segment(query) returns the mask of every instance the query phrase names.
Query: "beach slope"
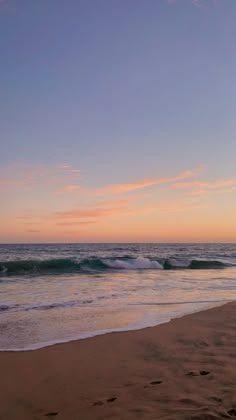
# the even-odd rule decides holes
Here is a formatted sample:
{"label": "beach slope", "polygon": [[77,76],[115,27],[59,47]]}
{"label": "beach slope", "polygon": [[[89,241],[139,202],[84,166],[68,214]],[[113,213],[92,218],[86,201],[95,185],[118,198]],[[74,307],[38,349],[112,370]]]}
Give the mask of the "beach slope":
{"label": "beach slope", "polygon": [[0,352],[0,358],[0,416],[0,420],[64,419],[94,420],[115,419],[199,419],[206,420],[228,418],[236,418],[236,302],[186,316],[158,326],[131,332],[115,333],[53,346],[34,351],[20,352]]}

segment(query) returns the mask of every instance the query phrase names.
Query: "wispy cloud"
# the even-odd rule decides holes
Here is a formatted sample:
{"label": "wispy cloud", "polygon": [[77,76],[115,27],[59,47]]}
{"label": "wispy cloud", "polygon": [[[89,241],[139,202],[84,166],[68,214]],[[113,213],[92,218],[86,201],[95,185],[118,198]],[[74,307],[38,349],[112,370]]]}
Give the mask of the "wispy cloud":
{"label": "wispy cloud", "polygon": [[223,179],[225,180],[209,181],[195,181],[176,183],[172,185],[176,188],[181,188],[198,187],[202,187],[210,189],[223,188],[221,187],[235,186],[236,184],[236,179]]}
{"label": "wispy cloud", "polygon": [[[13,164],[1,168],[0,173],[0,188],[14,188],[33,185],[42,183],[53,184],[66,184],[73,181],[77,180],[80,175],[80,170],[74,168],[69,165],[44,165],[46,164],[30,166],[22,164]],[[70,188],[71,184],[67,187]]]}
{"label": "wispy cloud", "polygon": [[100,219],[106,217],[110,217],[124,212],[128,210],[128,203],[124,201],[118,201],[116,202],[109,202],[102,203],[96,203],[87,207],[73,210],[65,211],[59,211],[54,213],[51,217],[55,220],[75,220],[79,221],[82,219],[91,219],[95,220]]}
{"label": "wispy cloud", "polygon": [[134,211],[130,209],[129,214],[132,215],[152,214],[165,213],[167,212],[170,213],[186,212],[191,211],[197,209],[203,209],[208,207],[209,206],[205,203],[200,203],[193,199],[189,197],[187,200],[186,197],[183,199],[166,201],[159,204],[160,205],[155,205],[145,206],[140,208],[136,208]]}
{"label": "wispy cloud", "polygon": [[236,179],[232,178],[234,179],[227,179],[212,181],[200,181],[178,182],[173,184],[172,187],[176,189],[182,189],[191,190],[187,192],[190,195],[196,195],[194,196],[200,195],[215,194],[231,192],[235,190],[236,188]]}
{"label": "wispy cloud", "polygon": [[168,183],[170,183],[179,180],[191,177],[194,175],[194,171],[189,170],[181,173],[174,177],[149,178],[146,178],[139,181],[129,183],[113,184],[107,186],[96,190],[97,194],[117,194],[126,193],[145,188],[152,186]]}
{"label": "wispy cloud", "polygon": [[85,226],[97,223],[97,221],[95,220],[91,220],[89,221],[84,221],[68,222],[57,222],[56,225],[59,226],[75,226],[75,227],[77,226],[82,227],[80,226]]}
{"label": "wispy cloud", "polygon": [[66,211],[59,211],[52,214],[50,218],[55,221],[57,226],[77,227],[81,227],[97,223],[101,220],[108,218],[106,217],[119,216],[132,217],[141,215],[154,214],[169,212],[175,213],[178,212],[187,212],[196,209],[202,209],[208,206],[204,203],[197,203],[194,199],[188,199],[168,201],[157,205],[149,205],[138,207],[134,207],[130,208],[127,201],[99,202],[84,208]]}
{"label": "wispy cloud", "polygon": [[76,175],[74,176],[79,176],[80,174],[80,170],[78,169],[71,168],[73,167],[70,165],[62,165],[58,167],[63,170],[65,172],[69,174]]}

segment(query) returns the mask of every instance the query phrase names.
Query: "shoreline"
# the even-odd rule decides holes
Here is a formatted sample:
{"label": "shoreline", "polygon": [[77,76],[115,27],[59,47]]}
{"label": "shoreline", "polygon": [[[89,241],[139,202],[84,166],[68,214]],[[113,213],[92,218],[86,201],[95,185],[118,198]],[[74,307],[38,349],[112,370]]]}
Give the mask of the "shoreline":
{"label": "shoreline", "polygon": [[224,301],[216,301],[208,302],[208,304],[204,303],[206,307],[195,309],[191,311],[166,320],[148,325],[141,325],[133,327],[127,328],[126,327],[122,328],[106,330],[99,330],[95,332],[85,333],[80,336],[73,337],[68,339],[63,339],[59,341],[55,340],[39,344],[33,345],[27,348],[5,349],[0,349],[0,353],[10,353],[31,352],[58,345],[76,342],[76,341],[85,340],[97,337],[111,334],[116,333],[121,333],[137,331],[141,331],[147,328],[154,328],[163,325],[167,324],[175,319],[179,319],[183,317],[204,311],[222,306],[236,301],[230,301],[226,300]]}
{"label": "shoreline", "polygon": [[83,420],[124,419],[134,420],[139,419],[184,419],[188,420],[234,418],[236,414],[236,365],[235,361],[236,335],[236,301],[175,319],[157,326],[129,332],[113,333],[56,345],[29,352],[0,352],[0,391],[1,395],[0,420],[41,420],[52,417],[60,420],[75,419]]}

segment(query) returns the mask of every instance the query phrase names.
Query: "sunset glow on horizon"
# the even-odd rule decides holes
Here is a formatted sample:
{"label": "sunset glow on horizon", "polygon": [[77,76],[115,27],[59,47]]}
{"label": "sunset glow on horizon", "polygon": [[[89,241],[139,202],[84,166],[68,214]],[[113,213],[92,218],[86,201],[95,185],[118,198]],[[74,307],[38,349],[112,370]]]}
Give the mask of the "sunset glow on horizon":
{"label": "sunset glow on horizon", "polygon": [[1,144],[0,165],[1,216],[0,221],[0,243],[95,242],[236,242],[236,119],[236,90],[235,83],[236,65],[235,48],[236,28],[235,24],[236,4],[234,0],[222,1],[191,0],[109,1],[59,0],[34,2],[7,0],[0,2],[1,84],[0,109]]}

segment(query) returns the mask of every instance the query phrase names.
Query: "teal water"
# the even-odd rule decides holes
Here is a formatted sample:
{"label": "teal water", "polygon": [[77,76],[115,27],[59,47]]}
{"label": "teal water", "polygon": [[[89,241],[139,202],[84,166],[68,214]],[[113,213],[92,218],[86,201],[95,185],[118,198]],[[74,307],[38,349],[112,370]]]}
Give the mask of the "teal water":
{"label": "teal water", "polygon": [[179,316],[217,305],[236,299],[236,244],[47,244],[31,245],[0,245],[0,350],[27,350],[52,344],[114,331],[130,330],[158,324]]}

